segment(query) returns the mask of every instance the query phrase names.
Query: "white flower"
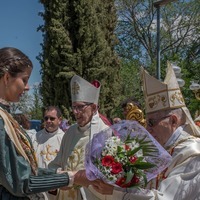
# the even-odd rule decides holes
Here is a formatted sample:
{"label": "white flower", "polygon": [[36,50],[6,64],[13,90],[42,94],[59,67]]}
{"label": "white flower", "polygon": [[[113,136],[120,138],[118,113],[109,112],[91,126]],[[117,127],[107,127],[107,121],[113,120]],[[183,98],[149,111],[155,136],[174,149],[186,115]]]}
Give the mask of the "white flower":
{"label": "white flower", "polygon": [[[127,178],[127,175],[131,167],[130,162],[134,163],[138,160],[140,160],[139,162],[143,161],[147,162],[146,161],[143,157],[144,157],[142,149],[138,150],[137,148],[140,147],[140,143],[135,140],[130,138],[124,141],[122,141],[119,137],[115,136],[111,137],[105,141],[105,144],[102,150],[101,155],[104,160],[102,164],[102,159],[98,164],[98,169],[104,174],[105,178],[114,183],[117,181],[120,181],[120,178]],[[137,169],[132,169],[137,175],[142,185],[145,185],[145,180],[143,180],[143,176],[142,175],[141,178],[139,174],[144,174],[143,170]],[[111,169],[114,165],[118,167],[116,168]],[[134,150],[137,149],[137,150],[133,155],[133,150]],[[140,171],[141,173],[138,173],[134,171]],[[133,161],[135,156],[136,160],[136,161]],[[106,160],[104,157],[107,156]],[[137,158],[142,158],[140,159]],[[132,161],[129,160],[131,159]],[[112,162],[117,162],[115,163]]]}
{"label": "white flower", "polygon": [[135,155],[138,157],[143,157],[143,152],[141,148],[138,152],[137,151]]}

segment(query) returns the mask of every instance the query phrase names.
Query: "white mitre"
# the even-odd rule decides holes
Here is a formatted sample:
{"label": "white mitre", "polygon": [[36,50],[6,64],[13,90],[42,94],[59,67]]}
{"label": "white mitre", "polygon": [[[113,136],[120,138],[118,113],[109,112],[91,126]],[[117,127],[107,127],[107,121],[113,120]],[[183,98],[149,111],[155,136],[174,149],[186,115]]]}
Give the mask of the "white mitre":
{"label": "white mitre", "polygon": [[184,99],[177,81],[174,71],[169,61],[167,64],[167,71],[166,76],[164,82],[162,82],[159,80],[151,76],[147,71],[143,69],[142,73],[143,85],[143,89],[145,101],[146,113],[150,113],[162,110],[164,110],[180,108],[182,109],[186,116],[186,122],[187,126],[185,126],[185,130],[189,132],[193,135],[200,136],[200,134],[190,114],[190,113],[185,104]]}
{"label": "white mitre", "polygon": [[77,75],[74,75],[71,80],[71,84],[70,82],[71,88],[71,94],[72,102],[86,102],[91,103],[98,104],[98,102],[100,91],[101,84],[97,81],[95,82],[98,82],[98,86],[97,87],[90,83],[84,79]]}
{"label": "white mitre", "polygon": [[164,81],[165,82],[162,82],[148,74],[149,73],[144,70],[143,71],[143,86],[145,98],[146,112],[147,113],[156,112],[154,111],[163,110],[184,107],[185,105],[184,99],[179,87],[174,71],[170,63],[168,61],[168,65],[166,77]]}

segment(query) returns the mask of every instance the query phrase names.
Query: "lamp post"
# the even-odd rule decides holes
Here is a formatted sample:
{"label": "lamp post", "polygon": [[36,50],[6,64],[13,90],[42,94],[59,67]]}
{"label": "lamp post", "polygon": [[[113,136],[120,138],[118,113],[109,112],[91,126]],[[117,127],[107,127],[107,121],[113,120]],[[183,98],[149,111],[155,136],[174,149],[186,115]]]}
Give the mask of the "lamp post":
{"label": "lamp post", "polygon": [[160,7],[165,5],[171,2],[176,1],[174,0],[159,0],[161,1],[157,1],[153,3],[154,6],[157,10],[157,63],[156,61],[157,65],[157,79],[160,80]]}
{"label": "lamp post", "polygon": [[198,81],[191,81],[190,90],[192,90],[194,92],[196,99],[200,100],[200,83],[199,85]]}
{"label": "lamp post", "polygon": [[[200,83],[199,85],[198,81],[190,81],[191,83],[190,88],[189,86],[190,90],[192,90],[194,92],[195,96],[196,99],[199,100],[200,100]],[[195,115],[200,117],[200,110],[197,110],[195,114]]]}
{"label": "lamp post", "polygon": [[185,85],[185,81],[182,79],[181,78],[182,74],[181,73],[181,69],[175,62],[171,62],[172,67],[176,76],[177,81],[179,85],[179,87],[183,87]]}

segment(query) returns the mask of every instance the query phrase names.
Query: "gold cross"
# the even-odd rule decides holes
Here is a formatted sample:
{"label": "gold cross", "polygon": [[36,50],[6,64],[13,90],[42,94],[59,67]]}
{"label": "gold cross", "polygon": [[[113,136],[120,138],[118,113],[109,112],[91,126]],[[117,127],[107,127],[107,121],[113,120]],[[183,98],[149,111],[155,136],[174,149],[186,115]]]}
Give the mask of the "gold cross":
{"label": "gold cross", "polygon": [[74,82],[72,86],[72,93],[73,95],[78,94],[79,89],[80,91],[80,86],[76,83],[78,82]]}
{"label": "gold cross", "polygon": [[53,156],[55,157],[57,155],[58,151],[57,149],[53,151],[51,151],[51,146],[48,144],[46,147],[46,151],[43,151],[43,149],[40,153],[40,155],[42,155],[46,157],[44,159],[49,161],[53,158],[50,157]]}

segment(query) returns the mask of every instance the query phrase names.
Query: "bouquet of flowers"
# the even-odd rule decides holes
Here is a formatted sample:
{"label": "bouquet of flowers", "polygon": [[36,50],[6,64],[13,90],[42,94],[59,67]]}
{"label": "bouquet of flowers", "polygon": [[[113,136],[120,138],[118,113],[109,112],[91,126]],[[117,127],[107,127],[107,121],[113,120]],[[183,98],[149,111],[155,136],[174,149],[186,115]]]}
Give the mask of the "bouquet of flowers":
{"label": "bouquet of flowers", "polygon": [[145,128],[135,121],[124,120],[119,123],[115,124],[109,128],[98,133],[94,135],[92,140],[89,143],[86,148],[86,157],[85,161],[86,175],[89,180],[100,179],[108,183],[122,188],[143,187],[147,184],[148,181],[155,177],[167,167],[171,157],[161,146],[148,132]]}

